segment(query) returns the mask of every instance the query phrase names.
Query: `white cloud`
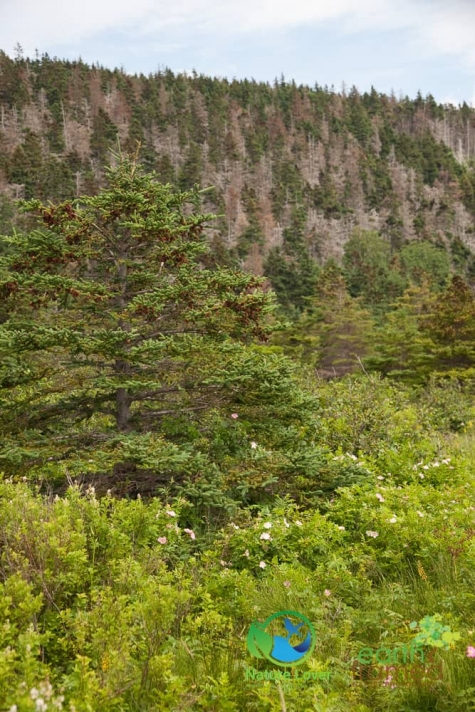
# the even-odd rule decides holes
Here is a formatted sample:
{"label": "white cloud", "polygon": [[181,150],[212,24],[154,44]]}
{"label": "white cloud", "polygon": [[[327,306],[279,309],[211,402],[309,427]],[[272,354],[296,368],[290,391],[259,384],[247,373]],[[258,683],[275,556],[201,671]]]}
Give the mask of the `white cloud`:
{"label": "white cloud", "polygon": [[172,3],[167,0],[81,0],[80,4],[56,0],[0,0],[0,47],[10,53],[18,40],[30,57],[36,47],[42,52],[47,48],[70,46],[90,40],[102,33],[110,31],[120,31],[137,41],[158,43],[161,39],[169,46],[180,45],[184,37],[193,37],[196,33],[217,34],[222,38],[254,32],[275,32],[291,28],[317,26],[328,21],[338,21],[343,32],[350,34],[366,30],[410,30],[412,51],[420,56],[443,54],[458,55],[467,67],[475,69],[475,44],[472,39],[475,26],[475,0],[331,0],[239,0],[176,0]]}
{"label": "white cloud", "polygon": [[432,14],[428,23],[423,25],[422,34],[430,45],[442,52],[461,55],[468,67],[475,68],[475,47],[473,39],[475,27],[475,4],[469,3],[464,0],[453,0],[445,5],[437,1],[435,10]]}
{"label": "white cloud", "polygon": [[84,40],[94,34],[116,28],[124,28],[136,20],[144,21],[154,10],[154,0],[104,0],[100,3],[95,0],[82,0],[80,4],[69,3],[70,7],[62,0],[11,0],[5,7],[6,0],[0,0],[1,21],[0,26],[0,46],[8,51],[18,40],[29,54],[37,47],[41,50],[43,46],[62,45]]}

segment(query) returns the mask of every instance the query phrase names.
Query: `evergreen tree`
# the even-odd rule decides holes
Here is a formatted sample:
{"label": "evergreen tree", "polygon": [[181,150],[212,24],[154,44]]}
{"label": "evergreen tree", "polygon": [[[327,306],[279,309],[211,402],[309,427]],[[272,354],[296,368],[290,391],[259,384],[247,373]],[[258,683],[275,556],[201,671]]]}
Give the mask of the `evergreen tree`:
{"label": "evergreen tree", "polygon": [[376,353],[369,358],[366,364],[367,369],[375,369],[390,377],[412,384],[423,384],[428,382],[430,377],[453,377],[471,381],[475,375],[475,298],[468,284],[458,275],[453,276],[451,282],[442,292],[434,294],[432,282],[427,275],[422,277],[421,284],[410,286],[386,316],[385,321],[376,332],[374,343]]}
{"label": "evergreen tree", "polygon": [[[9,234],[12,229],[15,215],[15,212],[13,202],[5,195],[0,195],[0,234]],[[0,247],[2,250],[6,247],[2,244]]]}
{"label": "evergreen tree", "polygon": [[429,278],[435,290],[440,289],[444,286],[450,271],[450,261],[445,247],[439,247],[427,241],[412,241],[404,246],[400,252],[400,259],[406,275],[414,284],[420,284],[425,277]]}
{"label": "evergreen tree", "polygon": [[202,150],[198,144],[192,143],[189,147],[186,159],[179,174],[178,181],[178,185],[183,191],[191,188],[200,181],[203,160],[202,157]]}
{"label": "evergreen tree", "polygon": [[309,310],[308,323],[306,331],[311,332],[317,330],[320,343],[318,358],[316,364],[317,370],[327,376],[340,376],[360,369],[361,360],[368,355],[373,329],[373,322],[368,311],[363,308],[360,298],[351,298],[342,271],[333,261],[329,261],[323,270],[317,284],[316,295]]}
{"label": "evergreen tree", "polygon": [[26,130],[24,136],[23,142],[14,151],[9,164],[8,172],[9,182],[24,185],[24,194],[25,198],[32,198],[40,188],[40,180],[42,175],[43,161],[41,146],[38,136],[30,130]]}
{"label": "evergreen tree", "polygon": [[23,70],[24,60],[19,60],[15,61],[8,57],[4,51],[0,49],[0,105],[21,108],[24,104],[28,102],[29,97],[28,88],[24,80],[24,72]]}
{"label": "evergreen tree", "polygon": [[302,313],[308,303],[308,299],[315,293],[315,286],[319,271],[318,265],[306,254],[302,253],[296,258],[291,258],[282,254],[279,248],[274,248],[269,253],[264,266],[264,273],[269,279],[286,314],[295,317]]}
{"label": "evergreen tree", "polygon": [[[1,469],[12,474],[31,472],[39,465],[57,474],[146,472],[154,482],[206,470],[206,455],[192,448],[190,438],[198,415],[223,407],[236,408],[236,402],[273,403],[288,378],[275,358],[273,363],[245,345],[252,337],[266,338],[263,316],[272,309],[271,296],[260,289],[261,280],[237,271],[201,268],[200,259],[208,250],[202,228],[214,216],[195,213],[201,199],[198,192],[175,193],[149,175],[142,174],[133,160],[123,158],[116,169],[108,169],[109,187],[96,196],[49,206],[35,200],[23,203],[23,209],[41,217],[43,228],[4,239],[11,249],[0,261],[0,288],[9,320],[0,326]],[[166,437],[166,424],[170,419],[187,424],[181,446]]]}
{"label": "evergreen tree", "polygon": [[402,294],[405,286],[405,280],[398,270],[395,263],[391,264],[391,251],[389,243],[375,231],[355,230],[352,236],[345,245],[343,263],[345,276],[350,294],[355,297],[362,296],[363,304],[378,312],[386,310],[390,302]]}
{"label": "evergreen tree", "polygon": [[423,333],[427,334],[433,341],[434,367],[438,375],[449,375],[472,380],[475,375],[475,297],[467,283],[458,275],[454,275],[450,283],[438,297],[433,313],[424,318],[422,325]]}
{"label": "evergreen tree", "polygon": [[242,259],[248,255],[253,244],[264,245],[264,237],[259,218],[260,216],[260,208],[258,199],[255,190],[246,185],[244,185],[241,195],[244,208],[246,212],[249,224],[241,234],[238,239],[237,248],[237,254]]}
{"label": "evergreen tree", "polygon": [[99,107],[98,112],[93,121],[93,129],[91,137],[91,152],[93,157],[105,163],[108,151],[115,142],[118,130],[114,123],[110,118],[106,111]]}
{"label": "evergreen tree", "polygon": [[373,352],[365,362],[365,367],[369,370],[376,370],[386,376],[414,385],[425,383],[429,377],[434,365],[433,342],[431,338],[421,330],[422,321],[433,313],[435,298],[430,288],[429,280],[424,278],[420,286],[412,285],[407,288],[404,293],[393,305],[393,309],[386,314],[384,322],[376,329],[373,341]]}
{"label": "evergreen tree", "polygon": [[366,145],[372,133],[372,125],[364,105],[358,93],[357,89],[353,87],[350,92],[348,99],[346,124],[355,137],[362,145]]}
{"label": "evergreen tree", "polygon": [[340,376],[359,369],[362,359],[368,355],[373,334],[373,322],[368,311],[361,307],[361,299],[355,299],[350,296],[341,270],[334,261],[329,261],[319,275],[314,286],[314,298],[307,298],[307,308],[300,318],[288,330],[273,337],[274,343],[281,345],[285,352],[311,366],[324,376]]}

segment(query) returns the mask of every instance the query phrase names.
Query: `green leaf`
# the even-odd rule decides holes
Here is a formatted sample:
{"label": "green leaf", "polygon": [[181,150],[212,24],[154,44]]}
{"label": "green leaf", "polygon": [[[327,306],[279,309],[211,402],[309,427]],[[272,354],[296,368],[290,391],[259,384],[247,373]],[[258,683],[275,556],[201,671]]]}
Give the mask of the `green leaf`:
{"label": "green leaf", "polygon": [[273,643],[273,638],[260,628],[258,624],[252,622],[247,639],[247,645],[250,652],[255,656],[259,658],[268,657],[272,651]]}

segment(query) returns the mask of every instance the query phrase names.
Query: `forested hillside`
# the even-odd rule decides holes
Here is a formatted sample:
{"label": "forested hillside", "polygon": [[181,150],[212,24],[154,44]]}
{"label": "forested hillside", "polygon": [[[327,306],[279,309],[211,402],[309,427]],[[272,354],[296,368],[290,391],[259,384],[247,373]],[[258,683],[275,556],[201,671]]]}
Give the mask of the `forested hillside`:
{"label": "forested hillside", "polygon": [[430,95],[412,100],[379,94],[376,90],[360,95],[354,87],[343,95],[323,86],[305,87],[280,79],[270,85],[247,80],[239,81],[180,74],[165,69],[148,76],[129,76],[122,71],[38,56],[34,59],[11,58],[2,53],[0,57],[0,163],[1,223],[4,229],[12,219],[12,198],[20,197],[59,200],[97,191],[104,182],[104,170],[118,137],[125,151],[142,143],[141,161],[148,170],[156,170],[162,180],[185,190],[195,183],[213,188],[207,195],[207,208],[223,216],[210,232],[216,261],[235,261],[256,274],[268,274],[276,285],[285,285],[291,301],[301,308],[303,299],[311,290],[314,262],[321,265],[330,257],[342,258],[344,246],[356,228],[379,231],[395,253],[409,240],[429,240],[446,247],[453,261],[475,244],[475,111],[465,104],[460,108],[438,105]]}

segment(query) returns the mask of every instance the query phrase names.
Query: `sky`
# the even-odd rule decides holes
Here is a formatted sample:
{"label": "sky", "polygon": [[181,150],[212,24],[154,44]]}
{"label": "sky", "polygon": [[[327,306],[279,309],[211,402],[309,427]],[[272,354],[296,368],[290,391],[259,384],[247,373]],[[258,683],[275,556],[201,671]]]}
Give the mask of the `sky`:
{"label": "sky", "polygon": [[148,74],[164,68],[214,76],[272,82],[283,74],[286,79],[309,85],[332,86],[338,91],[356,86],[362,93],[374,86],[377,91],[412,97],[420,90],[423,96],[431,93],[439,103],[475,104],[475,0],[171,0],[9,0],[0,0],[0,48],[13,58],[15,45],[20,43],[25,56],[34,57],[36,51],[65,59],[77,59],[111,68],[122,67],[127,72]]}

